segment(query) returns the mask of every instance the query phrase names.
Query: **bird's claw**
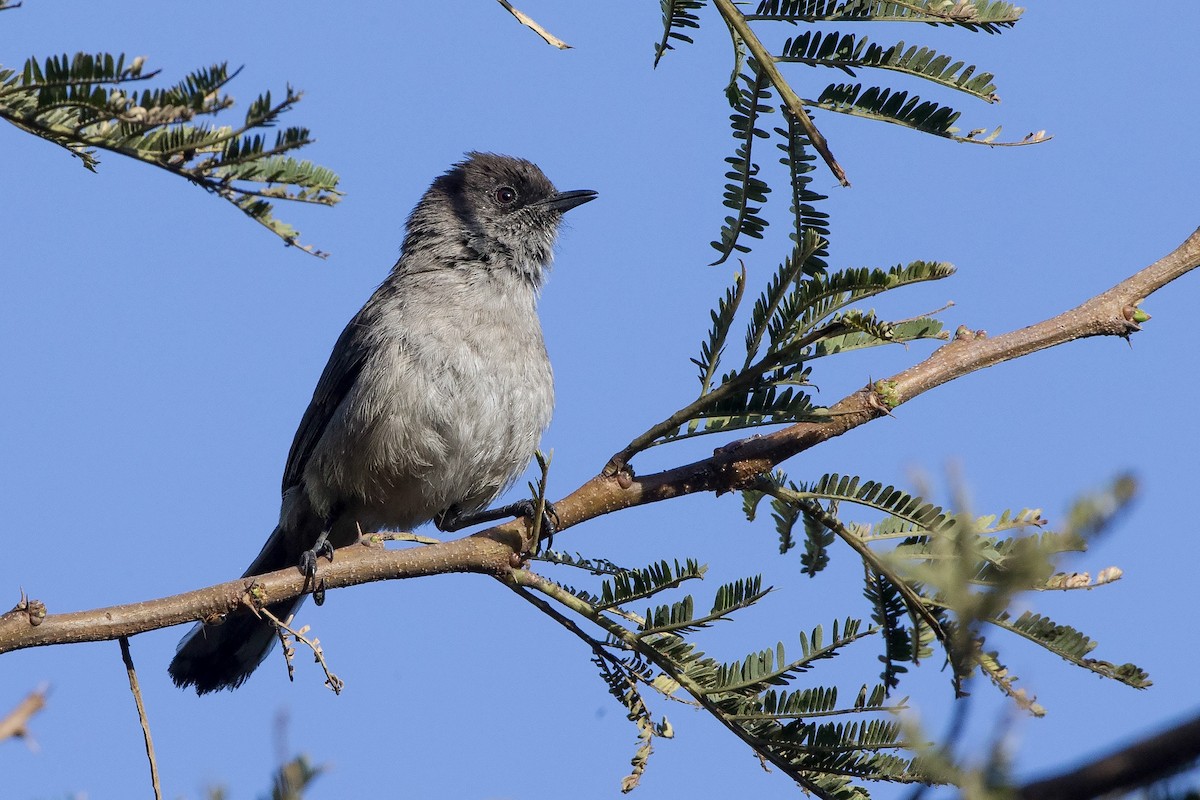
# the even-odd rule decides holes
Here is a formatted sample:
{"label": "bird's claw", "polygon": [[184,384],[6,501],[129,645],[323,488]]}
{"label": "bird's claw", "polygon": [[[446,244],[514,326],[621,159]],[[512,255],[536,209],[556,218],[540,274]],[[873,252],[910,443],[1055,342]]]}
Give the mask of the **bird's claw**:
{"label": "bird's claw", "polygon": [[322,540],[312,548],[301,553],[298,567],[307,579],[315,578],[317,564],[320,556],[326,556],[331,563],[333,561],[334,549],[332,545],[326,540]]}
{"label": "bird's claw", "polygon": [[[534,543],[535,551],[542,540],[546,541],[547,548],[551,548],[553,538],[558,529],[559,518],[557,512],[552,503],[543,501],[539,533],[539,541]],[[519,502],[516,509],[519,515],[528,519],[531,525],[535,524],[538,511],[538,504],[530,498]]]}
{"label": "bird's claw", "polygon": [[[318,561],[321,556],[325,556],[332,563],[334,555],[334,549],[332,545],[323,534],[314,547],[301,553],[298,566],[307,581],[315,580]],[[312,593],[315,603],[319,606],[323,604],[325,596],[324,581],[314,588]]]}

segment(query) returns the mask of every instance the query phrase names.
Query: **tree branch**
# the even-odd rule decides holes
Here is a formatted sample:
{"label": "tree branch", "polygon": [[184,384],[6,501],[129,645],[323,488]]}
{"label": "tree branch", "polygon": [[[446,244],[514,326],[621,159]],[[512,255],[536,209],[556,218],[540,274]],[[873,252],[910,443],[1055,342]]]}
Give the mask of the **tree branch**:
{"label": "tree branch", "polygon": [[[86,611],[46,615],[42,603],[26,600],[0,617],[0,653],[38,646],[109,640],[199,620],[215,620],[224,615],[304,595],[313,587],[297,568],[288,568],[252,578],[244,578],[193,591],[158,599]],[[510,522],[479,534],[433,546],[393,550],[374,545],[372,538],[366,537],[363,545],[337,549],[334,562],[322,561],[317,567],[316,584],[331,589],[382,580],[409,578],[454,572],[471,572],[492,575],[506,574],[512,567],[512,554],[524,550],[523,523]]]}
{"label": "tree branch", "polygon": [[1023,800],[1087,800],[1120,791],[1126,791],[1155,782],[1176,773],[1200,758],[1200,717],[1194,717],[1188,721],[1068,772],[1021,786],[1016,796]]}
{"label": "tree branch", "polygon": [[[919,364],[849,395],[830,408],[828,421],[799,423],[769,434],[735,441],[718,449],[710,458],[643,477],[635,477],[628,467],[612,476],[598,475],[554,505],[560,531],[609,512],[698,492],[724,493],[752,486],[757,478],[791,457],[879,417],[931,389],[984,368],[1074,340],[1101,335],[1128,336],[1140,329],[1138,320],[1149,319],[1135,308],[1147,296],[1200,264],[1200,233],[1199,229],[1171,253],[1122,282],[1073,309],[1040,323],[993,338],[965,330]],[[199,620],[208,620],[300,596],[312,588],[297,569],[291,568],[163,598],[101,609],[48,615],[42,602],[25,600],[0,617],[0,653],[31,647],[112,639]],[[339,549],[333,562],[320,563],[316,577],[328,590],[375,581],[460,572],[506,577],[532,547],[526,523],[512,521],[465,538],[416,548],[390,550],[376,546],[382,537],[365,537],[363,545]]]}
{"label": "tree branch", "polygon": [[1106,335],[1126,337],[1139,330],[1137,305],[1153,292],[1200,265],[1200,229],[1196,230],[1174,251],[1120,283],[1071,310],[1037,324],[993,338],[961,329],[953,340],[913,367],[859,390],[831,406],[827,421],[798,423],[772,433],[735,441],[717,450],[712,457],[647,476],[634,477],[630,471],[593,478],[563,500],[554,503],[562,530],[601,514],[696,492],[728,492],[750,487],[755,478],[796,455],[870,421],[936,387],[990,366],[1083,338]]}

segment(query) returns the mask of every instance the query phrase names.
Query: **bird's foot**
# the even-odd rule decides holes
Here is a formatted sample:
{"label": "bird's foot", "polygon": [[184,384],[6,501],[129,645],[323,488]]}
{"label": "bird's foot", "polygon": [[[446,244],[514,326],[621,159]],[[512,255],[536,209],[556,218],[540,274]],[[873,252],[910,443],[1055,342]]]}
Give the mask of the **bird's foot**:
{"label": "bird's foot", "polygon": [[[301,553],[298,567],[308,581],[314,581],[316,574],[317,563],[320,557],[325,556],[332,563],[334,555],[334,548],[328,540],[328,532],[324,530],[312,548]],[[323,604],[325,597],[324,583],[322,582],[312,589],[313,601],[319,606]]]}
{"label": "bird's foot", "polygon": [[[533,499],[525,499],[507,505],[474,513],[464,513],[455,507],[451,507],[438,515],[434,521],[439,530],[451,532],[477,524],[513,517],[523,517],[529,520],[532,524],[537,516],[538,505]],[[550,547],[554,535],[558,530],[558,515],[551,502],[543,502],[538,541],[545,540]]]}
{"label": "bird's foot", "polygon": [[559,518],[557,512],[552,503],[546,500],[542,503],[540,527],[537,520],[538,508],[538,503],[531,499],[527,499],[511,504],[508,508],[512,510],[514,516],[524,517],[533,525],[538,526],[538,535],[537,540],[533,542],[533,552],[536,553],[540,549],[540,545],[543,540],[548,550],[552,546],[553,538],[558,529]]}

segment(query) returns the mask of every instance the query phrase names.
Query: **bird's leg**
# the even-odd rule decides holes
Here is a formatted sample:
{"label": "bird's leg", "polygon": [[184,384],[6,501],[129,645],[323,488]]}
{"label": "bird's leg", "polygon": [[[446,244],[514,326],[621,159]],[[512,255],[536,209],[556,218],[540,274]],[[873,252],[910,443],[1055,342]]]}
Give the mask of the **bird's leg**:
{"label": "bird's leg", "polygon": [[317,562],[320,556],[326,556],[332,563],[333,559],[334,549],[329,540],[330,527],[324,527],[312,548],[301,553],[298,567],[307,578],[315,577]]}
{"label": "bird's leg", "polygon": [[[435,517],[434,522],[438,529],[444,532],[454,532],[473,525],[513,517],[524,517],[532,521],[537,512],[537,504],[531,499],[525,499],[507,505],[472,513],[464,513],[456,506],[452,506]],[[544,502],[541,524],[541,538],[551,540],[558,529],[557,521],[558,515],[551,503]]]}
{"label": "bird's leg", "polygon": [[[301,553],[298,566],[308,582],[315,578],[318,560],[321,555],[326,556],[332,563],[334,554],[334,548],[329,537],[336,514],[331,514],[326,520],[318,537],[312,548]],[[312,594],[317,606],[323,605],[325,595],[324,584],[313,587]]]}

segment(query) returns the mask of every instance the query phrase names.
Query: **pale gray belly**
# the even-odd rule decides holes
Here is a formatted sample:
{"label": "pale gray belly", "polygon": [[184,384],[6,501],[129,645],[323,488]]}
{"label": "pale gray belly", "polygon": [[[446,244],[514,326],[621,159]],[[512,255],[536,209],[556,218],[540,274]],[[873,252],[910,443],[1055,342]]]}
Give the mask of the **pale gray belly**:
{"label": "pale gray belly", "polygon": [[354,519],[364,530],[408,529],[423,523],[453,505],[470,512],[487,506],[524,472],[550,419],[553,405],[553,381],[539,330],[525,332],[524,340],[506,341],[477,329],[469,332],[447,331],[435,339],[426,336],[419,348],[395,342],[396,351],[371,357],[315,449],[304,471],[306,489],[315,512],[324,516],[335,508]]}

